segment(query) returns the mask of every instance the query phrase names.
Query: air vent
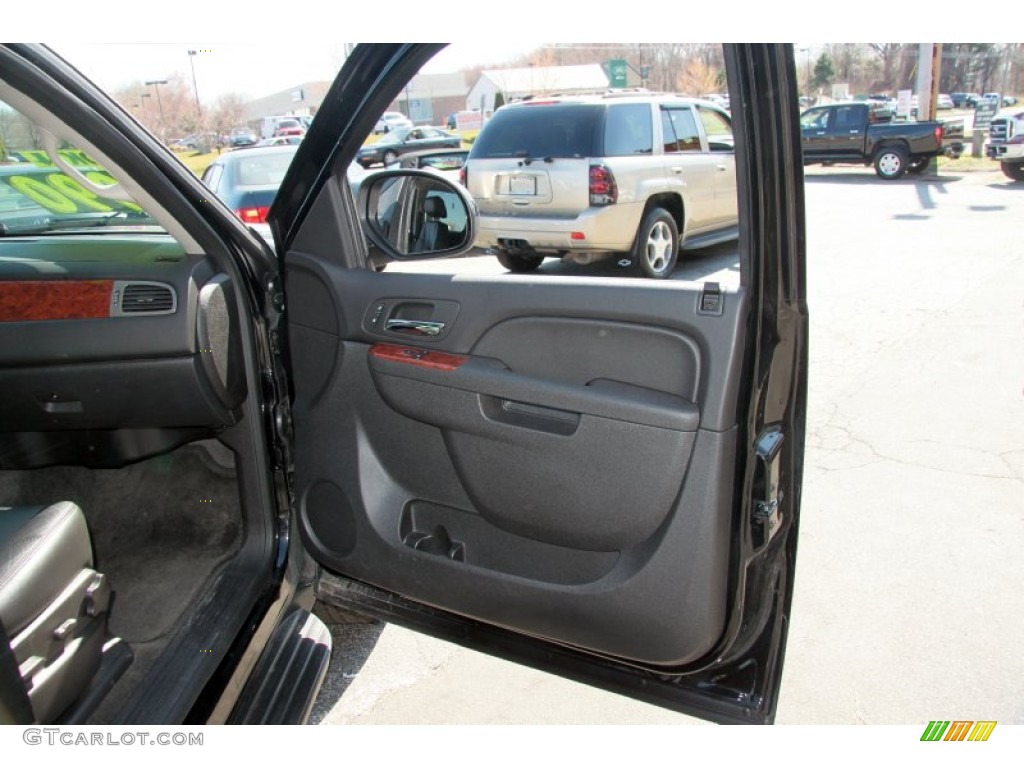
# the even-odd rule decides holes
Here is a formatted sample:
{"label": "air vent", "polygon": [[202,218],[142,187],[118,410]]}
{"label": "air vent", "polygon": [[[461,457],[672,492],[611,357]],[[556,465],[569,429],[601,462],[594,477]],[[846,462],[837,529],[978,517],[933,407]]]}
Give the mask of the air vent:
{"label": "air vent", "polygon": [[112,306],[112,315],[165,314],[173,313],[176,309],[176,294],[171,286],[161,283],[138,281],[117,281],[114,287]]}

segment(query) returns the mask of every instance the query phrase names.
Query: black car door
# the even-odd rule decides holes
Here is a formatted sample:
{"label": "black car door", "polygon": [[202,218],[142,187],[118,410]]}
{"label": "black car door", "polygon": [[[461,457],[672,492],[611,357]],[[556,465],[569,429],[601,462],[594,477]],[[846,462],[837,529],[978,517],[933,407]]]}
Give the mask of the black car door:
{"label": "black car door", "polygon": [[294,495],[301,542],[323,566],[318,595],[477,648],[719,722],[772,722],[776,705],[792,589],[802,465],[807,360],[802,175],[792,47],[779,45],[726,45],[735,126],[744,282],[736,289],[688,282],[503,275],[483,277],[377,271],[367,266],[367,246],[344,173],[375,121],[439,45],[359,45],[341,71],[292,165],[269,216],[285,271],[284,300],[293,383]]}
{"label": "black car door", "polygon": [[837,105],[833,108],[827,131],[828,137],[829,153],[834,157],[847,159],[855,162],[861,159],[864,155],[866,127],[868,123],[868,114],[866,105],[854,104]]}
{"label": "black car door", "polygon": [[834,116],[833,109],[829,107],[817,107],[804,112],[801,118],[802,144],[804,158],[808,161],[818,161],[830,157],[830,149],[831,135],[829,131],[830,124]]}

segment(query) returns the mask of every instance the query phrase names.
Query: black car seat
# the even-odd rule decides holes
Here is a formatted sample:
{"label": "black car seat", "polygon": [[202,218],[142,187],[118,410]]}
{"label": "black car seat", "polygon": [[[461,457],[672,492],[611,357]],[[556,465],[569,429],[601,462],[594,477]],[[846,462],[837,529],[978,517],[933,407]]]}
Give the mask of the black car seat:
{"label": "black car seat", "polygon": [[425,198],[424,205],[424,211],[425,219],[412,249],[412,253],[425,253],[443,250],[449,247],[450,235],[447,225],[440,220],[447,216],[447,209],[444,201],[439,195]]}
{"label": "black car seat", "polygon": [[111,593],[105,577],[93,569],[92,547],[83,511],[73,503],[65,501],[49,505],[0,507],[0,621],[7,635],[36,723],[51,723],[86,689],[99,666],[106,632],[106,617]]}

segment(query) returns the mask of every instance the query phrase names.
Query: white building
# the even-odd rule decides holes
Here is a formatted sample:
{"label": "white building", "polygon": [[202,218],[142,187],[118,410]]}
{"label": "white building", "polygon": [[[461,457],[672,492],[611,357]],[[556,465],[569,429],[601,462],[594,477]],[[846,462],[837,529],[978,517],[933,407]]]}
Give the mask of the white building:
{"label": "white building", "polygon": [[297,115],[310,116],[315,114],[331,85],[330,81],[304,83],[291,88],[248,102],[245,106],[246,114],[245,119],[249,122],[254,122],[266,116],[281,115]]}
{"label": "white building", "polygon": [[516,68],[483,71],[466,98],[466,109],[485,112],[493,110],[497,93],[501,92],[506,103],[532,95],[581,93],[603,90],[609,88],[609,77],[601,64],[582,65]]}

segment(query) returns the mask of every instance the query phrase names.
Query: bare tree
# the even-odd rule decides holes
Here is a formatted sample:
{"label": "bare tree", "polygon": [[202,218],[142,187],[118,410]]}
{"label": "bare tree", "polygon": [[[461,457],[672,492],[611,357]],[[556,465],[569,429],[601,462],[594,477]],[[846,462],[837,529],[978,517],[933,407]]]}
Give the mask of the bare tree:
{"label": "bare tree", "polygon": [[210,113],[209,128],[219,135],[226,135],[235,127],[243,125],[245,121],[245,99],[239,93],[227,93],[218,97]]}
{"label": "bare tree", "polygon": [[190,83],[179,72],[163,78],[167,82],[148,86],[138,80],[114,92],[113,97],[154,134],[166,138],[171,138],[203,130],[203,113],[198,112]]}
{"label": "bare tree", "polygon": [[869,43],[868,46],[877,57],[880,63],[880,76],[871,89],[892,89],[895,83],[898,67],[902,57],[904,45],[900,43]]}
{"label": "bare tree", "polygon": [[864,46],[860,44],[840,43],[830,43],[825,46],[825,51],[833,63],[835,80],[837,82],[848,83],[855,86],[865,85]]}
{"label": "bare tree", "polygon": [[724,90],[724,71],[713,67],[700,57],[695,57],[688,62],[683,70],[679,75],[677,81],[679,90],[690,95],[701,96],[719,92]]}

